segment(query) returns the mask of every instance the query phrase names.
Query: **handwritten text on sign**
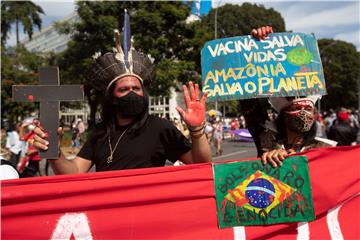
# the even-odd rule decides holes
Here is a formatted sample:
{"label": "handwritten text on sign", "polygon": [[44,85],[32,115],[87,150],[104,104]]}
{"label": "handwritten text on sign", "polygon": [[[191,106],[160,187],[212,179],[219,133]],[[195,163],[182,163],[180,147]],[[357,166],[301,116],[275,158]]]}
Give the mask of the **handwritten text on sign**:
{"label": "handwritten text on sign", "polygon": [[314,94],[326,94],[325,82],[319,53],[315,36],[301,33],[277,33],[271,35],[268,39],[259,41],[250,36],[246,36],[213,40],[206,43],[201,52],[202,70],[202,78],[203,92],[208,92],[208,101],[240,99],[259,97],[276,96],[298,96]]}

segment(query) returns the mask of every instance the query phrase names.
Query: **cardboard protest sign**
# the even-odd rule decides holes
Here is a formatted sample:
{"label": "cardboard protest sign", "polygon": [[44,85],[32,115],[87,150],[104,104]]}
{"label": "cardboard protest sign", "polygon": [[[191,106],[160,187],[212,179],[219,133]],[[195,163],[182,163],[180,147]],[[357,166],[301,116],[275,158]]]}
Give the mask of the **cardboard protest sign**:
{"label": "cardboard protest sign", "polygon": [[274,168],[269,165],[263,166],[260,160],[255,161],[237,162],[218,164],[214,164],[215,186],[218,222],[220,228],[250,225],[264,225],[288,222],[304,222],[314,220],[314,212],[310,182],[308,171],[307,158],[303,156],[297,156],[286,159],[281,168]]}
{"label": "cardboard protest sign", "polygon": [[251,36],[245,36],[212,40],[206,43],[201,52],[202,76],[202,91],[208,93],[208,101],[243,99],[251,98],[275,96],[300,96],[316,94],[322,95],[326,94],[326,88],[322,66],[316,39],[313,35],[301,33],[276,33],[270,35],[269,39],[259,41]]}

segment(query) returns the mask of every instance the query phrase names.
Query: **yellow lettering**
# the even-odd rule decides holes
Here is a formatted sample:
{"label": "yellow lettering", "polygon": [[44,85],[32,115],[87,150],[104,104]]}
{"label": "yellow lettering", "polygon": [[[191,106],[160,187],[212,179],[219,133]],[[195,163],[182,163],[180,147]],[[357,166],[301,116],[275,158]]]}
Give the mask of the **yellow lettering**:
{"label": "yellow lettering", "polygon": [[207,92],[208,93],[208,97],[210,97],[214,96],[214,94],[212,90],[209,85],[205,85],[202,89],[203,94],[204,93]]}
{"label": "yellow lettering", "polygon": [[284,78],[280,78],[277,90],[277,92],[281,92],[282,89],[285,89],[286,93],[288,91],[285,79]]}
{"label": "yellow lettering", "polygon": [[217,83],[215,86],[214,84],[213,96],[222,96],[222,92],[220,87]]}
{"label": "yellow lettering", "polygon": [[298,79],[294,77],[288,78],[290,77],[286,78],[286,82],[287,82],[288,89],[293,90],[298,90],[297,80]]}
{"label": "yellow lettering", "polygon": [[236,75],[233,69],[234,68],[229,68],[227,74],[227,78],[231,77],[232,78],[235,80],[237,80]]}
{"label": "yellow lettering", "polygon": [[263,92],[263,88],[266,86],[270,85],[270,83],[271,79],[267,77],[261,77],[263,78],[259,78],[258,81],[259,90],[259,94],[262,94]]}
{"label": "yellow lettering", "polygon": [[[248,83],[247,81],[244,85],[245,91],[249,93],[254,93],[256,91],[256,87],[255,83],[254,83],[250,81]],[[250,87],[251,85],[251,89]]]}
{"label": "yellow lettering", "polygon": [[228,93],[231,95],[233,95],[233,90],[231,86],[230,87],[229,83],[226,83],[225,85]]}
{"label": "yellow lettering", "polygon": [[220,72],[217,70],[215,70],[215,74],[217,79],[219,79],[219,77],[222,77],[225,82],[227,79],[225,74],[225,70],[223,68]]}
{"label": "yellow lettering", "polygon": [[278,63],[277,63],[275,71],[275,76],[278,76],[280,72],[281,73],[283,73],[281,74],[286,75],[286,71],[280,62]]}
{"label": "yellow lettering", "polygon": [[306,79],[302,78],[298,78],[300,77],[296,78],[297,83],[298,87],[298,90],[301,90],[307,87],[303,86],[305,85],[305,81],[304,80]]}
{"label": "yellow lettering", "polygon": [[256,70],[257,70],[258,77],[261,77],[262,75],[267,76],[269,75],[268,67],[265,63],[265,65],[261,66],[260,65],[256,66]]}
{"label": "yellow lettering", "polygon": [[248,77],[252,77],[256,75],[256,70],[255,68],[252,64],[248,64],[246,67],[246,74]]}
{"label": "yellow lettering", "polygon": [[237,92],[239,92],[242,96],[243,94],[243,90],[241,86],[240,82],[235,82],[237,83],[233,84],[234,93]]}
{"label": "yellow lettering", "polygon": [[319,88],[323,89],[324,87],[322,83],[318,77],[317,75],[313,75],[311,79],[313,83],[318,85],[319,87]]}
{"label": "yellow lettering", "polygon": [[247,77],[242,75],[244,70],[244,68],[240,67],[242,68],[234,68],[234,69],[239,71],[237,75],[237,79],[242,79]]}
{"label": "yellow lettering", "polygon": [[207,85],[209,80],[212,80],[214,84],[218,82],[218,79],[216,78],[215,77],[212,72],[213,71],[209,71],[206,76],[204,83],[204,85]]}

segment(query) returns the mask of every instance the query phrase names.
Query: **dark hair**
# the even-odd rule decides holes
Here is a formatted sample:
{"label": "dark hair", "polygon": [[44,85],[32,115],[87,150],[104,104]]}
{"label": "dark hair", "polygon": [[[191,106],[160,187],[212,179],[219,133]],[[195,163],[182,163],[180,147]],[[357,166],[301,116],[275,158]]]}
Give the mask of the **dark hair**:
{"label": "dark hair", "polygon": [[[275,123],[276,123],[277,131],[278,131],[277,138],[283,144],[286,146],[287,144],[287,130],[286,123],[284,119],[284,116],[285,112],[283,111],[281,111]],[[303,136],[304,146],[311,144],[316,136],[317,124],[316,126],[315,120],[310,130],[304,133],[303,132]]]}

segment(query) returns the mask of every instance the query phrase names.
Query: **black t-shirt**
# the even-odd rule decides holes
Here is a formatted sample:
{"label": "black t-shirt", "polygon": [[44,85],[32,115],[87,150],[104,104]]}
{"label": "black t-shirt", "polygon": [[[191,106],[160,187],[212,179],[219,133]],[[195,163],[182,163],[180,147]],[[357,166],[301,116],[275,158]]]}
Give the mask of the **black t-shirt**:
{"label": "black t-shirt", "polygon": [[110,155],[109,140],[109,136],[104,135],[99,137],[95,132],[91,134],[80,151],[78,156],[92,161],[96,166],[96,171],[102,171],[128,169],[154,167],[164,166],[166,160],[174,162],[191,149],[191,144],[176,127],[171,124],[168,120],[159,118],[154,116],[149,116],[144,125],[139,132],[130,134],[127,132],[123,135],[114,151],[116,143],[121,135],[129,126],[118,126],[115,133],[111,138],[111,145],[114,152],[112,163],[107,163],[107,159]]}

